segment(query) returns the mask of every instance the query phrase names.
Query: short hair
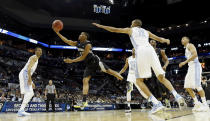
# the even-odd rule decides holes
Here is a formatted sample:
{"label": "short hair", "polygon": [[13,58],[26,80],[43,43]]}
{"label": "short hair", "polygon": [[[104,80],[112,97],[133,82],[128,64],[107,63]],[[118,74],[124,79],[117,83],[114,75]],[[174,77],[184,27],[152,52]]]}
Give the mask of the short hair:
{"label": "short hair", "polygon": [[187,38],[186,39],[190,40],[190,38],[186,36],[181,37],[183,38]]}
{"label": "short hair", "polygon": [[134,22],[136,26],[140,26],[141,28],[142,24],[142,21],[139,19],[135,19]]}
{"label": "short hair", "polygon": [[42,49],[41,47],[40,47],[36,47],[35,50],[36,52],[39,48]]}
{"label": "short hair", "polygon": [[86,32],[82,32],[86,35],[87,39],[89,39],[89,34]]}

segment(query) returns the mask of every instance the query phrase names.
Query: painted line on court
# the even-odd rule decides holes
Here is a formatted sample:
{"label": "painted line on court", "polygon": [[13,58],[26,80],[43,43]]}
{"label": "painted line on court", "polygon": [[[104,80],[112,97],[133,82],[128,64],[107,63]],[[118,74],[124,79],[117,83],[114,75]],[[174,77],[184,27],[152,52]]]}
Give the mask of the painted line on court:
{"label": "painted line on court", "polygon": [[178,118],[191,115],[194,113],[189,113],[191,114],[180,115],[182,116],[177,116],[167,119],[164,120],[169,120]]}

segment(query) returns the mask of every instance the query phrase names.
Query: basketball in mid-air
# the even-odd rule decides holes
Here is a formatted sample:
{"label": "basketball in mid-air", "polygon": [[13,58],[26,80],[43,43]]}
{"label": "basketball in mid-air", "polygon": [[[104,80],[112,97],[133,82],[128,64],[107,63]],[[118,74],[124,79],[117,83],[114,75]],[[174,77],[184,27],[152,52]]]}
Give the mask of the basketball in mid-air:
{"label": "basketball in mid-air", "polygon": [[60,20],[54,20],[52,24],[52,28],[56,30],[54,31],[61,31],[63,28],[63,22]]}

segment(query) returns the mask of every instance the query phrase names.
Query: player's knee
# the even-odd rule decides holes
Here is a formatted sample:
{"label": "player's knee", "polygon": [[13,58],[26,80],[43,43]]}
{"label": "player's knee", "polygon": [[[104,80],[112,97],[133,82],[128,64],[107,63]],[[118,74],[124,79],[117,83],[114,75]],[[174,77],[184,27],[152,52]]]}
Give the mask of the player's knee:
{"label": "player's knee", "polygon": [[111,73],[110,69],[105,70],[107,69],[102,69],[102,72],[109,73]]}
{"label": "player's knee", "polygon": [[142,82],[144,82],[144,79],[137,79],[136,81],[137,83]]}
{"label": "player's knee", "polygon": [[196,89],[198,92],[203,90],[203,88],[201,87],[197,87]]}

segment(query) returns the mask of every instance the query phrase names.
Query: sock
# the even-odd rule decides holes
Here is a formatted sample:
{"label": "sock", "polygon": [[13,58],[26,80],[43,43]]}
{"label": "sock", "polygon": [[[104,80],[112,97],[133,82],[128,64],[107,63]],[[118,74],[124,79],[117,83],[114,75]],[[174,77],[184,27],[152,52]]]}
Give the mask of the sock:
{"label": "sock", "polygon": [[130,102],[127,102],[128,107],[130,107]]}
{"label": "sock", "polygon": [[86,102],[87,96],[88,95],[83,95],[83,102]]}
{"label": "sock", "polygon": [[174,90],[171,91],[171,92],[176,99],[178,94],[179,95],[175,90]]}
{"label": "sock", "polygon": [[204,96],[205,97],[201,97],[202,102],[204,105],[208,105],[206,101],[206,97]]}
{"label": "sock", "polygon": [[154,105],[159,103],[159,102],[153,95],[149,97],[149,102],[150,100],[153,104]]}
{"label": "sock", "polygon": [[198,104],[199,103],[197,97],[196,96],[192,99],[194,100],[194,104]]}
{"label": "sock", "polygon": [[131,101],[131,92],[127,92],[127,100],[128,102]]}
{"label": "sock", "polygon": [[33,96],[35,94],[33,92],[29,92],[25,94],[24,93],[24,98],[20,108],[20,110],[23,110],[23,112],[26,106],[29,102]]}

